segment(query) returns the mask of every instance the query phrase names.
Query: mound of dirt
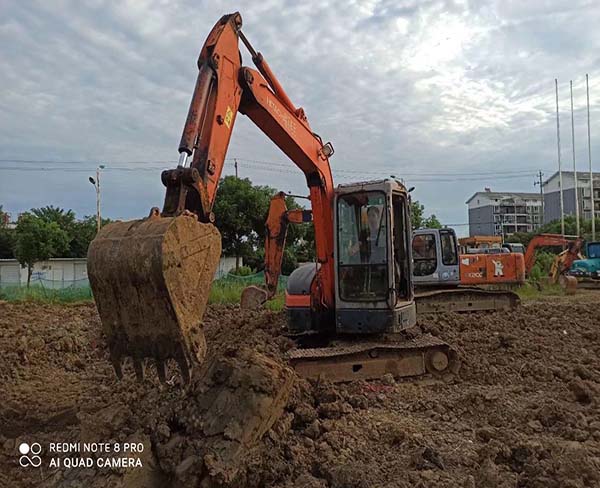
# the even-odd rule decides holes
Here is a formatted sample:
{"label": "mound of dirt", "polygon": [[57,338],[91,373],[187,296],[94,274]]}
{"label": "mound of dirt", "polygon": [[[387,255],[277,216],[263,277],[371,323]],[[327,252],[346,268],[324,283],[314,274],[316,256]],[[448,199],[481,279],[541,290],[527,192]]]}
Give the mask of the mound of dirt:
{"label": "mound of dirt", "polygon": [[[67,307],[0,304],[0,378],[5,399],[0,405],[0,473],[2,486],[99,486],[356,487],[581,487],[600,486],[600,322],[595,294],[580,295],[526,303],[518,310],[503,313],[421,316],[412,336],[431,332],[454,346],[463,362],[459,375],[445,380],[427,378],[416,381],[399,381],[388,375],[378,381],[362,381],[341,385],[299,379],[289,368],[283,356],[294,345],[280,333],[285,320],[284,313],[242,311],[233,307],[210,307],[204,320],[209,349],[207,362],[195,372],[193,382],[182,389],[174,367],[165,386],[151,372],[144,383],[136,382],[131,368],[122,382],[114,378],[95,309],[91,304]],[[17,449],[21,442],[35,442],[47,449],[51,442],[139,442],[144,448],[140,456],[143,468],[20,468]]]}

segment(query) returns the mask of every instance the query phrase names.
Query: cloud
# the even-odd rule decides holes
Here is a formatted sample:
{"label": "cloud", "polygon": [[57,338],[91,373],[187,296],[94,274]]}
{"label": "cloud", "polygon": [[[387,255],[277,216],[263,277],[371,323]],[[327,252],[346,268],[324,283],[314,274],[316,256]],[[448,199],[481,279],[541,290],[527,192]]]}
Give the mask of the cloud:
{"label": "cloud", "polygon": [[[416,186],[415,196],[446,223],[466,223],[466,199],[475,191],[489,185],[495,190],[533,191],[533,174],[540,168],[548,174],[556,167],[554,103],[554,77],[559,77],[564,160],[569,161],[570,141],[568,79],[574,80],[578,168],[586,168],[585,73],[589,73],[593,122],[598,119],[600,69],[598,24],[600,8],[595,2],[512,2],[371,0],[304,2],[265,0],[242,11],[246,36],[267,59],[295,104],[304,107],[313,129],[337,148],[331,163],[338,182],[393,174]],[[0,158],[88,161],[75,171],[42,173],[0,170],[0,203],[13,212],[51,203],[73,208],[78,214],[93,214],[95,201],[85,170],[108,160],[103,182],[105,215],[128,218],[145,215],[149,207],[162,203],[163,189],[159,179],[161,164],[128,166],[139,171],[110,171],[115,161],[173,161],[197,72],[196,61],[201,46],[216,19],[236,9],[239,3],[153,0],[36,2],[26,5],[17,1],[5,2],[0,23],[0,65],[3,69],[0,96]],[[238,117],[228,156],[284,163],[286,158],[245,117]],[[298,171],[240,161],[239,172],[259,183],[306,194],[304,176]],[[502,179],[461,180],[461,176],[427,177],[423,174],[483,173],[531,170],[531,175]],[[600,144],[594,141],[593,154],[600,154]],[[242,50],[245,65],[251,58]]]}

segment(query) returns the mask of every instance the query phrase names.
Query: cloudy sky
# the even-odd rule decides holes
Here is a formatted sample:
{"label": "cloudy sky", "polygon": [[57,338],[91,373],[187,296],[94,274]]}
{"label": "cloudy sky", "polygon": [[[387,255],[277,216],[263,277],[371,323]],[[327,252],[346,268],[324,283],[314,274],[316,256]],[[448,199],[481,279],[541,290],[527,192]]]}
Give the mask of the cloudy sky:
{"label": "cloudy sky", "polygon": [[[541,169],[548,176],[557,169],[554,78],[559,80],[563,164],[572,169],[569,80],[574,82],[577,169],[588,168],[585,96],[585,73],[590,75],[592,154],[600,156],[600,3],[595,1],[478,1],[404,0],[213,2],[156,0],[0,1],[0,203],[11,213],[49,204],[74,209],[79,216],[95,213],[95,192],[87,179],[98,163],[107,165],[102,176],[103,215],[114,218],[144,217],[152,205],[162,205],[163,193],[159,170],[173,164],[197,71],[196,58],[207,34],[222,14],[241,10],[246,35],[268,61],[296,105],[304,107],[313,129],[337,149],[331,161],[337,183],[395,175],[416,188],[414,195],[446,224],[463,224],[467,222],[466,198],[487,186],[495,190],[533,191],[534,174]],[[244,117],[238,117],[228,157],[239,158],[239,175],[293,193],[306,193],[304,176]],[[233,162],[228,160],[224,174],[233,174]],[[251,65],[250,56],[242,49],[244,64]],[[462,235],[467,227],[456,225]]]}

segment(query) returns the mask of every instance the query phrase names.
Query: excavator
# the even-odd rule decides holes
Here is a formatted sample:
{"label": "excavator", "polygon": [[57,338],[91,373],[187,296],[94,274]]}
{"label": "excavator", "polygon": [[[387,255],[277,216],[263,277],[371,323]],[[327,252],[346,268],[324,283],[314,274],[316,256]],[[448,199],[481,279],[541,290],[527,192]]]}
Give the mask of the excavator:
{"label": "excavator", "polygon": [[525,279],[522,262],[523,258],[522,254],[512,253],[484,254],[460,254],[454,229],[448,228],[442,229],[421,229],[414,231],[413,242],[414,280],[416,288],[417,311],[430,313],[451,311],[460,312],[507,310],[516,308],[520,302],[519,296],[508,288],[521,285]]}
{"label": "excavator", "polygon": [[[457,368],[457,357],[448,344],[429,334],[410,339],[404,331],[417,323],[412,276],[411,235],[408,191],[401,182],[391,179],[334,186],[329,159],[335,153],[331,143],[324,143],[311,127],[303,109],[294,105],[262,55],[256,52],[242,31],[242,15],[236,13],[223,16],[214,26],[202,48],[197,63],[199,71],[179,147],[179,166],[162,172],[161,179],[166,189],[162,210],[154,207],[145,219],[108,224],[98,234],[88,250],[88,275],[116,374],[122,378],[124,358],[131,357],[137,378],[143,379],[147,360],[155,363],[159,379],[165,382],[167,362],[176,361],[184,383],[190,381],[194,366],[203,363],[207,347],[202,325],[210,288],[221,255],[221,241],[212,210],[237,113],[245,114],[305,175],[312,209],[298,218],[312,219],[315,230],[316,263],[309,268],[302,268],[290,278],[294,304],[288,316],[288,331],[299,345],[289,353],[289,362],[302,377],[325,377],[335,381],[376,378],[389,372],[395,376],[442,375]],[[256,69],[242,66],[239,41],[248,49]]]}
{"label": "excavator", "polygon": [[600,242],[587,242],[585,245],[585,257],[575,260],[571,265],[568,274],[576,278],[578,283],[578,287],[589,289],[600,289]]}
{"label": "excavator", "polygon": [[558,234],[540,234],[533,237],[527,247],[525,255],[525,263],[526,271],[529,275],[536,261],[536,250],[541,247],[561,247],[565,249],[557,255],[553,261],[549,275],[550,282],[555,284],[559,283],[568,293],[575,293],[578,283],[576,277],[569,274],[570,270],[573,264],[581,259],[581,253],[584,243],[582,239],[577,236],[569,236]]}

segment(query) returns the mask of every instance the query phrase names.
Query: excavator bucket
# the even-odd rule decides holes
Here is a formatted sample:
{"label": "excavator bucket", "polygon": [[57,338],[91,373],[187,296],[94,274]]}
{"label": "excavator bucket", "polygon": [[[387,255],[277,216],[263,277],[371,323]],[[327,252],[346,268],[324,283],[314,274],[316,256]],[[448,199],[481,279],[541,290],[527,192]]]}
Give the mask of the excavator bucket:
{"label": "excavator bucket", "polygon": [[258,310],[262,308],[265,303],[269,298],[268,292],[265,289],[255,285],[251,285],[243,289],[241,296],[240,303],[240,308],[243,310]]}
{"label": "excavator bucket", "polygon": [[184,381],[189,382],[193,363],[203,361],[206,351],[206,343],[201,323],[207,305],[211,284],[221,255],[221,236],[213,225],[198,222],[195,216],[161,217],[156,213],[146,219],[112,223],[102,229],[89,247],[87,264],[90,283],[110,350],[110,358],[118,377],[122,379],[122,366],[125,356],[131,356],[137,379],[143,379],[146,357],[154,360],[160,380],[166,381],[166,362],[173,358],[179,366]]}

